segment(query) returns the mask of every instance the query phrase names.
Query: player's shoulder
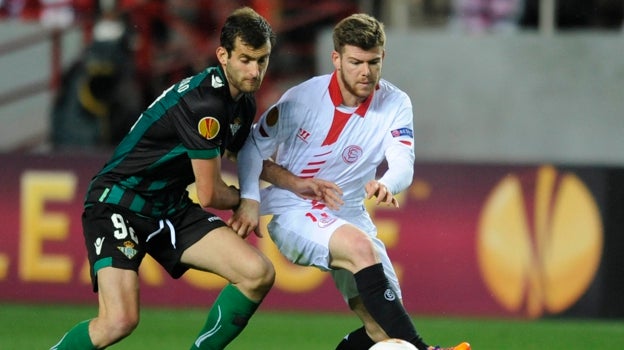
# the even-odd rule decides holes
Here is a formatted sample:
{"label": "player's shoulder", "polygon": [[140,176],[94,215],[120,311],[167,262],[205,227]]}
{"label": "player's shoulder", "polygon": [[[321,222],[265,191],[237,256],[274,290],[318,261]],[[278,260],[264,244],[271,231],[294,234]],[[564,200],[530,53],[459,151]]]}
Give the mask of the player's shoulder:
{"label": "player's shoulder", "polygon": [[227,81],[224,76],[222,71],[217,65],[206,69],[194,75],[184,79],[179,82],[176,87],[177,91],[187,102],[191,101],[198,109],[203,107],[220,109],[225,108],[228,99],[229,89]]}
{"label": "player's shoulder", "polygon": [[290,98],[302,99],[316,94],[321,93],[327,89],[331,78],[330,74],[315,76],[297,84],[292,87],[288,89],[285,95]]}
{"label": "player's shoulder", "polygon": [[376,93],[376,95],[388,100],[397,100],[409,103],[411,103],[411,99],[407,93],[389,81],[384,79],[380,79]]}
{"label": "player's shoulder", "polygon": [[406,93],[397,86],[385,79],[380,79],[378,86],[379,90],[383,91],[390,94],[407,95]]}

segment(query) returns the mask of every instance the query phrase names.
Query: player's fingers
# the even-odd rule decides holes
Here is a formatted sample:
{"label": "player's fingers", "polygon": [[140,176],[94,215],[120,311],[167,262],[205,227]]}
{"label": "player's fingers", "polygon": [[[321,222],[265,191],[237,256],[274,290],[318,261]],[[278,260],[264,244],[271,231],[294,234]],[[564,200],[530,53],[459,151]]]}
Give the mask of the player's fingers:
{"label": "player's fingers", "polygon": [[389,198],[388,197],[389,193],[386,188],[385,186],[378,186],[378,189],[376,195],[377,196],[376,203],[379,204],[384,203],[388,203]]}
{"label": "player's fingers", "polygon": [[342,190],[335,183],[319,179],[314,179],[310,184],[311,188],[313,192],[317,197],[321,198],[325,197],[328,193],[333,192],[337,193],[342,194]]}
{"label": "player's fingers", "polygon": [[[326,203],[330,203],[335,207],[336,207],[340,206],[344,204],[344,201],[342,199],[342,193],[338,193],[332,188],[330,189],[326,189],[325,193],[324,194],[324,198]],[[337,209],[338,208],[333,208],[333,209]]]}
{"label": "player's fingers", "polygon": [[365,186],[366,194],[366,199],[369,199],[373,197],[377,192],[379,188],[379,184],[375,181],[370,181],[372,182],[368,182]]}
{"label": "player's fingers", "polygon": [[260,230],[260,229],[256,227],[255,229],[250,232],[252,232],[259,238],[263,238],[264,236]]}
{"label": "player's fingers", "polygon": [[397,199],[395,199],[397,198],[393,196],[391,205],[395,207],[395,208],[399,208],[399,204]]}
{"label": "player's fingers", "polygon": [[240,227],[240,222],[233,216],[228,220],[227,225],[231,228],[236,232],[237,232]]}
{"label": "player's fingers", "polygon": [[237,232],[238,235],[243,238],[247,238],[252,230],[252,228],[248,225],[243,225],[241,226],[240,226]]}
{"label": "player's fingers", "polygon": [[341,205],[343,204],[343,202],[332,198],[330,197],[325,197],[323,201],[327,207],[328,207],[333,210],[339,210]]}
{"label": "player's fingers", "polygon": [[333,182],[328,181],[319,179],[320,184],[323,186],[325,190],[329,190],[339,194],[341,195],[343,194],[342,190],[338,185]]}

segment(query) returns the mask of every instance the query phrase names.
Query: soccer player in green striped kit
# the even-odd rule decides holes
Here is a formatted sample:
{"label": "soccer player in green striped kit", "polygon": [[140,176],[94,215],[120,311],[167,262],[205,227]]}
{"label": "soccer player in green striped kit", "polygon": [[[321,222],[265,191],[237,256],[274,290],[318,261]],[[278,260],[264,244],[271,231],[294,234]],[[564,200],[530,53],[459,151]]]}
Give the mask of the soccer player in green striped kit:
{"label": "soccer player in green striped kit", "polygon": [[[249,244],[220,218],[206,210],[237,208],[240,199],[238,189],[226,185],[221,176],[221,157],[234,157],[245,141],[256,113],[256,104],[253,95],[260,87],[268,66],[270,54],[275,42],[275,34],[266,20],[250,8],[244,7],[236,10],[229,15],[221,31],[220,46],[215,50],[219,64],[181,81],[163,92],[140,116],[128,134],[121,142],[110,159],[93,178],[87,192],[82,220],[94,291],[98,293],[99,308],[97,317],[79,323],[69,330],[52,349],[103,349],[131,334],[139,323],[139,266],[146,253],[159,262],[173,278],[180,278],[189,268],[211,272],[230,281],[216,299],[197,338],[189,344],[191,349],[222,349],[241,332],[273,284],[275,273],[271,262],[258,250]],[[199,205],[189,199],[186,187],[194,181],[196,185]]]}

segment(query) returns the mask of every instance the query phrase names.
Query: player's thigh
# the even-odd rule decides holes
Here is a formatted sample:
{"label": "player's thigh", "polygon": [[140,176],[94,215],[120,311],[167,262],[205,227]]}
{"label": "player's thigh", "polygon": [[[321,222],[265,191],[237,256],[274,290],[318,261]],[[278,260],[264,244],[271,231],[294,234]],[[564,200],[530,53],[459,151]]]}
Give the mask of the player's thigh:
{"label": "player's thigh", "polygon": [[185,250],[181,257],[181,262],[186,265],[192,268],[217,274],[225,278],[235,284],[247,279],[256,279],[273,273],[273,267],[269,260],[256,248],[243,239],[227,226],[221,226],[211,231]]}
{"label": "player's thigh", "polygon": [[359,228],[351,224],[338,227],[330,239],[329,246],[332,258],[331,266],[335,268],[339,268],[348,270],[354,273],[364,268],[380,262],[378,255],[372,241],[371,237]]}
{"label": "player's thigh", "polygon": [[329,249],[329,242],[331,237],[337,229],[347,223],[343,220],[321,211],[305,211],[294,210],[274,216],[267,226],[271,238],[283,255],[290,261],[296,264],[306,266],[314,266],[322,270],[327,271],[331,269],[330,265],[331,255]]}
{"label": "player's thigh", "polygon": [[153,223],[140,217],[124,208],[106,204],[99,203],[85,208],[82,217],[83,231],[90,267],[90,272],[94,291],[99,291],[99,270],[110,267],[117,269],[132,271],[136,275],[142,260],[146,253],[146,248],[143,242],[135,232],[151,231],[155,229]]}
{"label": "player's thigh", "polygon": [[138,322],[139,308],[139,282],[137,272],[132,270],[109,267],[101,268],[97,273],[97,279],[99,294],[100,306],[100,316],[112,319],[121,319],[128,320],[132,323]]}

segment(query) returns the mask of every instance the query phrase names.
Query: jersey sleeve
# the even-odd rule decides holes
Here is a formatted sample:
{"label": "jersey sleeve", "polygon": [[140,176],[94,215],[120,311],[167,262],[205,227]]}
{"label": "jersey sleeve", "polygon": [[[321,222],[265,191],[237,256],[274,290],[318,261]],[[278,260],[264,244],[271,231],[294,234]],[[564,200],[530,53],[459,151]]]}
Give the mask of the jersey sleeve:
{"label": "jersey sleeve", "polygon": [[202,87],[198,87],[187,93],[181,98],[179,103],[175,107],[179,117],[173,118],[173,124],[190,159],[209,159],[220,156],[221,152],[220,148],[224,132],[223,128],[227,128],[227,122],[225,118],[226,113],[224,103],[219,97],[206,91],[202,91]]}
{"label": "jersey sleeve", "polygon": [[263,161],[272,157],[276,152],[279,146],[287,137],[290,133],[288,127],[294,125],[291,119],[296,116],[291,112],[292,104],[287,99],[285,95],[278,103],[268,109],[259,119],[257,123],[253,125],[250,134],[238,155],[238,172],[241,197],[260,201],[260,197],[259,178],[262,171],[262,165]]}
{"label": "jersey sleeve", "polygon": [[391,193],[396,194],[406,189],[412,183],[414,172],[414,163],[415,157],[414,148],[413,115],[411,101],[407,95],[401,94],[402,98],[396,115],[390,129],[385,137],[387,145],[385,152],[385,157],[388,165],[388,169],[378,181],[383,184],[388,188]]}

